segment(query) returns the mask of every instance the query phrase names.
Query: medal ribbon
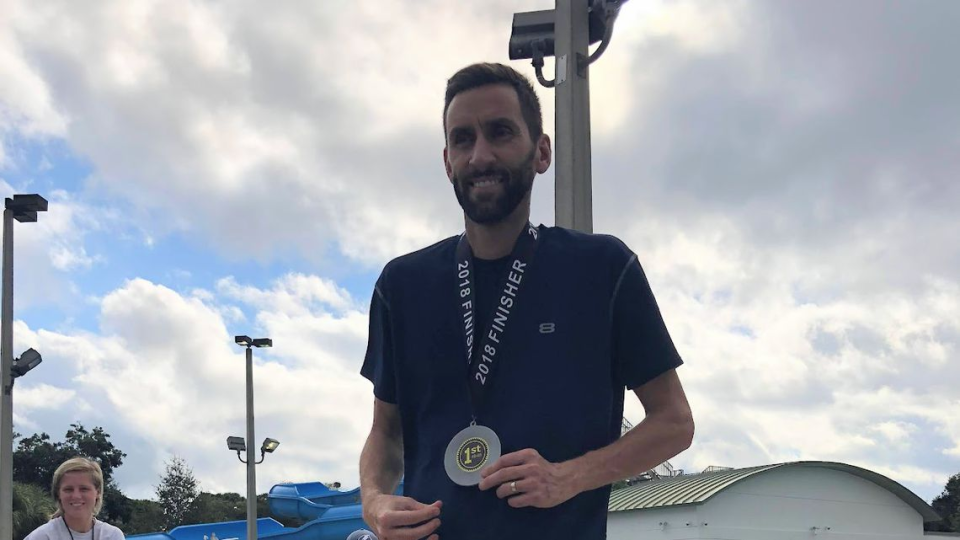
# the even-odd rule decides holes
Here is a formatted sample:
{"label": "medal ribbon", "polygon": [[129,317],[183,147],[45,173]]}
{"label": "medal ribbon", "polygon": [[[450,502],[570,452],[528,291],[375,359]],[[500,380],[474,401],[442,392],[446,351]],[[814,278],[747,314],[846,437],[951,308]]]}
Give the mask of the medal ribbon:
{"label": "medal ribbon", "polygon": [[522,283],[526,281],[537,245],[539,230],[528,222],[518,239],[510,255],[510,264],[501,280],[500,295],[496,302],[493,313],[477,347],[475,316],[475,287],[473,255],[465,234],[461,235],[456,251],[458,293],[457,302],[463,325],[467,360],[470,374],[469,383],[473,421],[475,422],[488,388],[490,387],[498,365],[503,358],[502,344],[509,319],[517,308],[517,301]]}

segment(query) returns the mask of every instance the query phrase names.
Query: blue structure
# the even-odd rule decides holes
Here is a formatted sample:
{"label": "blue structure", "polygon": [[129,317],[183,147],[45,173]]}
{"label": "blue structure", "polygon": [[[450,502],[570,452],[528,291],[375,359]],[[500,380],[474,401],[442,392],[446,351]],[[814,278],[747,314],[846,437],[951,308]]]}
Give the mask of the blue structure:
{"label": "blue structure", "polygon": [[268,501],[272,513],[281,517],[294,518],[309,521],[301,527],[276,534],[259,534],[261,538],[269,537],[278,540],[343,540],[352,532],[358,529],[369,528],[363,521],[359,487],[347,492],[331,489],[319,482],[275,485],[268,493]]}
{"label": "blue structure", "polygon": [[[215,535],[217,540],[246,539],[246,520],[227,522],[179,526],[166,533],[152,533],[128,536],[127,538],[135,538],[139,540],[210,540]],[[263,537],[294,529],[285,528],[282,524],[271,518],[261,518],[257,520],[258,535]]]}
{"label": "blue structure", "polygon": [[[362,519],[359,487],[349,491],[331,489],[319,482],[295,484],[279,484],[272,487],[268,494],[268,501],[271,512],[275,515],[286,518],[294,518],[307,522],[299,528],[286,527],[272,518],[260,518],[257,522],[258,539],[287,540],[344,540],[350,533],[360,529],[369,529]],[[246,521],[233,521],[229,522],[189,525],[177,527],[166,533],[153,533],[130,536],[126,538],[140,540],[213,540],[213,535],[219,540],[246,540]],[[402,494],[402,482],[397,491]]]}

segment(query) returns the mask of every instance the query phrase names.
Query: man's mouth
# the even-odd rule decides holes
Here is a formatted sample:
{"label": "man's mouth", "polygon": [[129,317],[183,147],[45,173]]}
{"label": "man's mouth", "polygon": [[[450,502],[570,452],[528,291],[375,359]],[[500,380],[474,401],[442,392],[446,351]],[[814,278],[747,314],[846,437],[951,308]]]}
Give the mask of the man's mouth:
{"label": "man's mouth", "polygon": [[503,183],[503,179],[501,175],[486,175],[477,177],[471,179],[469,183],[470,187],[481,188],[495,185]]}

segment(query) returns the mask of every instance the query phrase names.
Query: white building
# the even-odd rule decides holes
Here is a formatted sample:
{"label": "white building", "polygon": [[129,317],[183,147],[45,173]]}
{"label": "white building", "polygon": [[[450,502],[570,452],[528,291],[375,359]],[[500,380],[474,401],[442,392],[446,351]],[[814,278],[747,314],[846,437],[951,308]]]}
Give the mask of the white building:
{"label": "white building", "polygon": [[841,463],[808,461],[772,465],[650,480],[614,491],[610,497],[608,520],[608,540],[671,540],[694,539],[735,540],[792,540],[818,538],[841,540],[924,540],[923,523],[941,519],[931,507],[912,492],[893,480],[868,470]]}

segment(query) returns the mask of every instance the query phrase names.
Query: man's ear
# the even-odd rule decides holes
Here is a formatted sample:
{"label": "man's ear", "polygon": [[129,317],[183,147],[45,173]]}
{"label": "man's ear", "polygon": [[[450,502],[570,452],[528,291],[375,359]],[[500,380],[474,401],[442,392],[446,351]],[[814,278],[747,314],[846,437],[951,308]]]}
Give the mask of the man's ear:
{"label": "man's ear", "polygon": [[552,162],[552,150],[550,136],[542,133],[537,142],[538,158],[536,165],[536,170],[538,174],[543,174],[548,170]]}

